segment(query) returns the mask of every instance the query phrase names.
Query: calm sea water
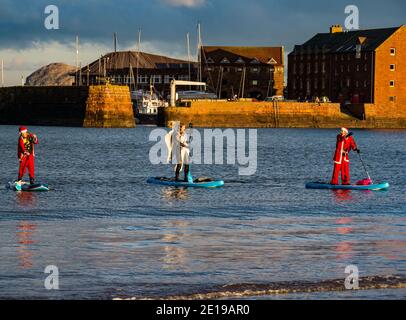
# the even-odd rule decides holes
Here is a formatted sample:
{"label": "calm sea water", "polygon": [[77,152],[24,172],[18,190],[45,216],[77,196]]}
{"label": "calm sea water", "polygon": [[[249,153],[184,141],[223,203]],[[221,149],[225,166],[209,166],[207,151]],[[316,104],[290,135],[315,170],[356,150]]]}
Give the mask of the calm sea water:
{"label": "calm sea water", "polygon": [[[347,265],[357,264],[361,276],[394,275],[406,276],[405,193],[406,131],[355,130],[355,136],[373,180],[391,182],[391,190],[382,192],[337,192],[326,190],[305,190],[304,185],[306,181],[330,180],[336,130],[275,129],[258,129],[258,169],[254,176],[238,176],[237,165],[193,165],[192,170],[195,176],[207,176],[224,179],[224,188],[210,190],[173,188],[147,184],[146,179],[151,176],[169,176],[174,173],[170,167],[163,165],[151,165],[148,158],[149,149],[154,143],[147,140],[152,127],[138,127],[134,129],[99,129],[44,127],[30,127],[39,137],[40,143],[36,150],[37,180],[48,184],[54,189],[46,193],[17,193],[3,187],[7,182],[16,179],[18,164],[16,156],[17,126],[0,126],[0,298],[70,298],[74,299],[128,297],[164,297],[203,293],[229,285],[282,283],[289,281],[318,283],[327,280],[345,278],[344,270]],[[405,288],[353,292],[330,292],[281,296],[263,295],[254,298],[406,298]],[[43,272],[47,265],[56,265],[59,270],[59,290],[45,290],[44,281],[47,275]],[[352,154],[352,181],[363,179],[365,175],[358,158]]]}

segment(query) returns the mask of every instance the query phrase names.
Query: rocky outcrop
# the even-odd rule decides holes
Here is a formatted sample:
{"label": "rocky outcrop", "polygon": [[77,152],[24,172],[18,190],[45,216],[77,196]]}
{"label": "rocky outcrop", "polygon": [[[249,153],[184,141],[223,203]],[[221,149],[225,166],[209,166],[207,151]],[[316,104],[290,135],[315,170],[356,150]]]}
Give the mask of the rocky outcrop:
{"label": "rocky outcrop", "polygon": [[34,72],[26,78],[26,85],[31,86],[71,86],[74,82],[74,77],[69,74],[76,71],[76,67],[62,63],[52,63],[42,67]]}

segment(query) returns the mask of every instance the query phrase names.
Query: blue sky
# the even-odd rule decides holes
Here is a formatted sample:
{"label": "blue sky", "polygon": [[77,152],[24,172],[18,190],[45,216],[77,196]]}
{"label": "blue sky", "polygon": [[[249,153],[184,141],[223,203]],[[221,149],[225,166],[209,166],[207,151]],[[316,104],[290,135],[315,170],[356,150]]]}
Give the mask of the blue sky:
{"label": "blue sky", "polygon": [[[80,36],[80,60],[83,65],[112,50],[112,33],[117,32],[119,50],[135,49],[138,29],[142,30],[142,50],[182,58],[186,57],[185,35],[190,33],[192,47],[196,48],[196,24],[201,21],[203,43],[209,45],[232,45],[285,46],[286,53],[291,51],[294,45],[302,43],[318,32],[327,32],[331,24],[344,24],[345,17],[344,8],[348,5],[356,5],[360,12],[360,25],[361,29],[398,26],[406,23],[406,2],[402,0],[371,1],[365,0],[328,1],[316,0],[311,1],[289,0],[284,1],[262,0],[89,0],[56,0],[52,1],[36,0],[0,0],[0,59],[4,60],[6,85],[21,84],[21,76],[25,77],[39,67],[52,62],[63,62],[74,65],[76,56],[74,46],[76,34]],[[44,27],[45,7],[51,4],[56,5],[59,9],[60,30],[48,30]]]}

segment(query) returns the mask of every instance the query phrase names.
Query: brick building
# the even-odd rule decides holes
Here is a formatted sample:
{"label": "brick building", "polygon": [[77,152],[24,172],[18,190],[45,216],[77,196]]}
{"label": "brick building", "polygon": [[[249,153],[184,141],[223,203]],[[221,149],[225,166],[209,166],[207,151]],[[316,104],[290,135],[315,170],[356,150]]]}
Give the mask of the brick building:
{"label": "brick building", "polygon": [[235,96],[240,98],[247,97],[262,99],[268,96],[277,95],[283,95],[284,83],[284,51],[283,47],[250,47],[228,46],[204,46],[201,50],[202,72],[202,80],[207,83],[209,90],[217,94],[218,98],[231,98]]}
{"label": "brick building", "polygon": [[406,107],[406,26],[391,28],[349,31],[344,31],[340,25],[331,26],[329,33],[320,33],[301,45],[296,45],[293,50],[288,56],[288,95],[290,99],[309,99],[326,96],[333,102],[372,103],[400,103]]}
{"label": "brick building", "polygon": [[[139,89],[149,90],[151,83],[156,90],[165,96],[170,92],[169,86],[171,79],[184,80],[189,80],[189,62],[164,56],[156,55],[143,52],[127,51],[121,52],[112,52],[105,55],[84,67],[80,71],[75,73],[76,82],[83,85],[98,84],[106,77],[112,84],[125,85],[129,85],[133,90],[136,86]],[[197,75],[196,62],[190,62],[190,74],[191,79],[196,79]]]}

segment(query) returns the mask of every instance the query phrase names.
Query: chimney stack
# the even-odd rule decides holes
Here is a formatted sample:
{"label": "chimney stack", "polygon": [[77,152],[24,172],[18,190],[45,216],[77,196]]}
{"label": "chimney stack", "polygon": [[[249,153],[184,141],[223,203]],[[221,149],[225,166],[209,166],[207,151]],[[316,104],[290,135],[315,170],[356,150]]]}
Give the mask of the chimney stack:
{"label": "chimney stack", "polygon": [[338,25],[332,25],[330,28],[330,34],[339,33],[343,32],[343,29],[341,25],[337,24]]}

